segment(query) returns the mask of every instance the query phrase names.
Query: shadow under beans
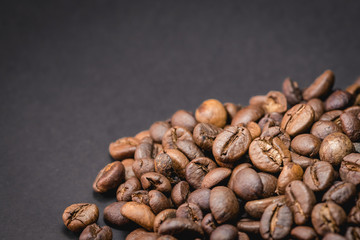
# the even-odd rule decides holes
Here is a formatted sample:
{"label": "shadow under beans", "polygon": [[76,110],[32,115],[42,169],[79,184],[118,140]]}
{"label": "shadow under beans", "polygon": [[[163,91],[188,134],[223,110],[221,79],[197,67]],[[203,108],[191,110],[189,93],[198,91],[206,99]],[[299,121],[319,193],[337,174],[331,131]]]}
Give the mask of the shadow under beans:
{"label": "shadow under beans", "polygon": [[81,232],[73,232],[68,229],[64,226],[62,226],[61,229],[62,233],[69,239],[78,239],[79,237]]}
{"label": "shadow under beans", "polygon": [[93,191],[93,197],[98,201],[102,203],[106,203],[110,201],[108,200],[112,200],[116,201],[116,189],[114,189],[107,192],[103,193],[98,193]]}

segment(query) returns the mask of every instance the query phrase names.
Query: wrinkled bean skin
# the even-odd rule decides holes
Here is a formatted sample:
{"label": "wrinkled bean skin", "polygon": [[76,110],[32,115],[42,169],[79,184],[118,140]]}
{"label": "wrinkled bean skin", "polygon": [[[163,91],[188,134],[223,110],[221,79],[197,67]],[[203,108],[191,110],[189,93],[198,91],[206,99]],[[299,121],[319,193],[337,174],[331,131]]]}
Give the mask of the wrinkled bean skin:
{"label": "wrinkled bean skin", "polygon": [[360,239],[360,227],[348,227],[346,232],[345,236],[347,240],[356,240]]}
{"label": "wrinkled bean skin", "polygon": [[114,161],[103,168],[98,174],[93,184],[93,190],[99,193],[103,193],[115,188],[118,187],[125,177],[125,169],[123,165],[120,161]]}
{"label": "wrinkled bean skin", "polygon": [[294,106],[291,109],[286,112],[282,120],[280,127],[286,131],[290,136],[294,136],[304,132],[308,130],[311,126],[314,120],[315,114],[314,116],[314,111],[312,107],[306,104],[298,104]]}
{"label": "wrinkled bean skin", "polygon": [[195,204],[191,203],[185,203],[181,205],[180,205],[176,211],[176,217],[179,218],[185,218],[189,219],[198,224],[201,224],[201,222],[203,218],[203,214],[199,206]]}
{"label": "wrinkled bean skin", "polygon": [[86,227],[83,231],[79,237],[79,240],[112,240],[112,232],[111,228],[107,226],[101,227],[94,223]]}
{"label": "wrinkled bean skin", "polygon": [[196,189],[200,188],[203,180],[206,174],[217,167],[216,163],[210,159],[205,157],[201,157],[193,160],[186,166],[185,171],[185,177],[190,186]]}
{"label": "wrinkled bean skin", "polygon": [[193,137],[195,142],[198,146],[206,151],[211,151],[212,149],[213,143],[216,137],[219,133],[223,131],[222,129],[214,125],[206,123],[200,123],[195,126],[193,133]]}
{"label": "wrinkled bean skin", "polygon": [[156,234],[157,233],[160,226],[164,221],[170,218],[175,218],[176,216],[176,209],[166,209],[157,214],[154,220],[154,226],[153,230]]}
{"label": "wrinkled bean skin", "polygon": [[293,81],[289,78],[286,78],[283,83],[282,86],[282,91],[284,94],[287,100],[287,101],[290,105],[294,105],[300,103],[298,102],[302,101],[302,94],[301,90],[300,90],[297,82]]}
{"label": "wrinkled bean skin", "polygon": [[260,136],[261,138],[268,137],[273,137],[271,138],[278,137],[288,149],[289,148],[290,148],[291,139],[289,135],[285,132],[284,131],[284,130],[277,126],[270,127],[268,128],[265,126],[263,130],[263,131]]}
{"label": "wrinkled bean skin", "polygon": [[148,190],[153,190],[153,189],[157,190],[166,194],[171,192],[171,184],[169,180],[163,175],[155,172],[150,172],[142,175],[140,179],[143,189]]}
{"label": "wrinkled bean skin", "polygon": [[193,141],[192,134],[187,129],[180,127],[172,127],[168,129],[163,136],[162,141],[162,145],[164,150],[169,149],[177,149],[177,142],[182,140]]}
{"label": "wrinkled bean skin", "polygon": [[339,171],[341,179],[344,181],[350,182],[356,185],[360,184],[360,154],[358,153],[351,153],[343,158]]}
{"label": "wrinkled bean skin", "polygon": [[346,213],[340,206],[330,201],[328,202],[322,203],[318,203],[318,204],[314,206],[311,216],[311,220],[315,230],[319,235],[324,236],[328,233],[333,232],[331,233],[336,233],[340,232],[342,225],[345,223],[346,219]]}
{"label": "wrinkled bean skin", "polygon": [[334,84],[335,79],[334,74],[331,70],[326,70],[326,71],[316,78],[314,82],[307,88],[303,91],[303,96],[304,100],[309,100],[313,98],[322,98],[326,96],[330,91],[332,88]]}
{"label": "wrinkled bean skin", "polygon": [[338,166],[341,162],[344,157],[354,151],[354,147],[351,141],[346,135],[342,133],[337,132],[331,134],[324,138],[323,142],[321,144],[319,154],[320,156],[320,160],[329,162],[330,163],[334,166]]}
{"label": "wrinkled bean skin", "polygon": [[211,235],[211,234],[216,228],[218,224],[216,222],[214,218],[211,213],[209,213],[205,215],[201,223],[201,226],[204,231],[207,235]]}
{"label": "wrinkled bean skin", "polygon": [[98,220],[99,212],[98,208],[95,204],[83,203],[79,203],[77,204],[73,204],[66,208],[63,213],[62,217],[64,224],[69,230],[74,232],[78,232],[85,228],[87,226],[91,224],[96,222]]}
{"label": "wrinkled bean skin", "polygon": [[131,195],[136,191],[140,190],[141,188],[141,184],[139,180],[135,177],[133,177],[129,179],[124,183],[119,186],[116,193],[116,197],[118,201],[130,201],[131,199]]}
{"label": "wrinkled bean skin", "polygon": [[265,112],[269,113],[273,112],[282,113],[286,111],[287,109],[287,101],[285,96],[283,93],[276,91],[271,91],[266,95],[266,99],[265,102],[262,106],[265,111]]}
{"label": "wrinkled bean skin", "polygon": [[233,191],[226,187],[222,186],[218,186],[218,187],[213,188],[210,193],[210,208],[211,212],[215,219],[218,224],[222,224],[230,220],[231,220],[235,219],[239,212],[239,205],[235,195]]}
{"label": "wrinkled bean skin", "polygon": [[131,201],[137,202],[138,203],[142,203],[149,206],[149,192],[145,190],[137,190],[139,191],[135,191],[131,196]]}

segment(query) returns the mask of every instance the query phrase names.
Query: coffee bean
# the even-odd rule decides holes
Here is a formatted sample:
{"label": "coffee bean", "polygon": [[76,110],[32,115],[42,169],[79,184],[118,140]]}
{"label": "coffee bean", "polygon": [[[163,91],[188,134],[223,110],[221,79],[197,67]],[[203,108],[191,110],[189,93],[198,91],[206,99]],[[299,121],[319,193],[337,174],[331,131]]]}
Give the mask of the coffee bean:
{"label": "coffee bean", "polygon": [[294,136],[307,131],[311,126],[314,120],[314,111],[311,106],[310,106],[306,104],[297,104],[287,111],[284,116],[281,123],[281,128],[285,130],[290,136]]}
{"label": "coffee bean", "polygon": [[210,189],[202,188],[203,189],[198,189],[192,192],[189,196],[187,200],[190,204],[191,203],[195,204],[200,207],[200,209],[204,212],[209,212],[210,210]]}
{"label": "coffee bean", "polygon": [[214,188],[213,188],[210,193],[210,208],[211,212],[215,219],[218,224],[222,224],[228,221],[232,220],[236,218],[239,212],[239,205],[235,195],[233,191],[226,187],[222,186],[218,186]]}
{"label": "coffee bean", "polygon": [[351,141],[346,135],[342,133],[337,132],[331,134],[326,137],[325,138],[321,144],[320,151],[319,150],[320,160],[329,162],[330,163],[334,166],[338,166],[341,162],[344,157],[354,151],[354,149],[353,145]]}
{"label": "coffee bean", "polygon": [[176,209],[166,209],[157,214],[154,220],[154,232],[158,232],[158,230],[161,224],[166,220],[171,218],[175,218],[176,216]]}
{"label": "coffee bean", "polygon": [[150,132],[149,130],[146,130],[142,131],[135,135],[134,138],[138,139],[140,142],[143,138],[148,137],[152,137],[150,136]]}
{"label": "coffee bean", "polygon": [[356,185],[360,184],[360,154],[358,153],[351,153],[343,158],[339,171],[341,179],[344,181],[350,182]]}
{"label": "coffee bean", "polygon": [[171,149],[177,149],[177,142],[183,140],[193,141],[192,135],[191,132],[190,132],[184,128],[180,127],[172,127],[168,129],[163,136],[162,141],[163,148],[164,150]]}
{"label": "coffee bean", "polygon": [[322,161],[319,161],[308,167],[305,171],[303,178],[304,183],[312,190],[316,192],[318,191],[322,191],[330,187],[333,182],[335,179],[335,173],[333,168],[330,163]]}
{"label": "coffee bean", "polygon": [[101,240],[112,240],[112,232],[111,228],[107,226],[101,227],[94,223],[86,227],[83,231],[79,237],[79,240],[94,240],[92,239]]}
{"label": "coffee bean", "polygon": [[265,198],[273,196],[277,187],[277,183],[278,179],[274,176],[270,174],[261,172],[258,173],[258,174],[261,180],[263,187],[262,197]]}
{"label": "coffee bean", "polygon": [[290,148],[291,139],[290,137],[284,130],[277,126],[273,126],[268,128],[264,127],[263,131],[260,136],[261,138],[268,137],[275,138],[273,137],[278,137],[283,143],[287,148]]}
{"label": "coffee bean", "polygon": [[225,128],[223,132],[219,133],[214,141],[212,151],[216,161],[219,165],[227,167],[231,166],[237,162],[247,151],[249,147],[250,143],[252,139],[250,133],[247,128],[239,126],[230,126]]}
{"label": "coffee bean", "polygon": [[191,132],[192,132],[194,128],[197,123],[194,116],[191,113],[184,110],[177,110],[173,115],[171,119],[171,123],[173,127],[178,126],[178,127],[182,127],[186,129]]}
{"label": "coffee bean", "polygon": [[104,210],[104,219],[109,223],[118,226],[122,226],[127,224],[131,221],[125,217],[121,214],[121,210],[122,206],[127,202],[123,201],[118,201],[120,202],[115,202],[107,206]]}
{"label": "coffee bean", "polygon": [[185,181],[180,181],[180,182],[176,184],[173,188],[171,192],[171,198],[173,202],[176,206],[179,206],[184,203],[187,199],[190,193],[190,188],[189,184]]}
{"label": "coffee bean", "polygon": [[295,137],[291,142],[291,146],[292,150],[301,155],[306,156],[313,158],[317,156],[319,152],[321,143],[320,139],[311,134],[300,134]]}
{"label": "coffee bean", "polygon": [[169,199],[161,192],[156,190],[153,190],[149,191],[149,204],[153,213],[156,214],[157,214],[163,210],[170,208],[170,204]]}
{"label": "coffee bean", "polygon": [[360,200],[358,199],[355,206],[351,208],[351,209],[347,217],[347,222],[351,224],[356,224],[354,225],[360,226]]}
{"label": "coffee bean", "polygon": [[309,219],[313,208],[316,203],[316,199],[314,194],[312,190],[305,184],[302,181],[297,180],[290,182],[287,186],[285,190],[285,200],[287,205],[291,210],[294,216],[294,220],[297,225],[302,225],[306,223]]}
{"label": "coffee bean", "polygon": [[338,90],[336,90],[326,99],[325,104],[325,109],[326,111],[330,111],[339,109],[343,109],[347,107],[350,103],[351,101],[352,95],[346,91]]}
{"label": "coffee bean", "polygon": [[238,238],[238,231],[236,227],[232,225],[228,224],[224,224],[224,225],[219,226],[211,233],[210,240],[237,240]]}
{"label": "coffee bean", "polygon": [[109,148],[109,152],[112,158],[116,160],[121,160],[127,158],[132,158],[134,155],[137,145],[141,142],[137,139],[132,137],[125,137],[119,139],[114,142],[110,143]]}
{"label": "coffee bean", "polygon": [[178,149],[190,160],[192,160],[196,158],[203,157],[205,156],[201,149],[197,146],[193,140],[192,139],[190,140],[178,140],[176,143],[177,149]]}
{"label": "coffee bean", "polygon": [[314,121],[318,121],[325,111],[325,108],[323,103],[320,99],[316,98],[312,99],[307,102],[307,105],[311,106],[314,111]]}
{"label": "coffee bean", "polygon": [[253,164],[259,169],[266,172],[275,173],[280,171],[285,163],[290,161],[291,159],[290,151],[288,149],[279,138],[263,137],[265,138],[258,138],[252,141],[249,148],[249,152],[250,158]]}
{"label": "coffee bean", "polygon": [[228,184],[227,186],[231,189],[233,189],[234,180],[237,173],[243,169],[248,167],[252,167],[253,166],[249,163],[243,163],[241,164],[240,164],[233,169],[231,173],[230,180],[229,178]]}
{"label": "coffee bean", "polygon": [[134,159],[125,159],[121,161],[125,169],[125,181],[135,176],[135,174],[133,170],[133,166],[132,168],[134,161]]}
{"label": "coffee bean", "polygon": [[[348,113],[352,114],[356,116],[360,113],[360,106],[351,106],[347,108],[344,110],[344,113]],[[359,86],[360,88],[360,85]]]}
{"label": "coffee bean", "polygon": [[203,214],[199,206],[195,204],[191,203],[185,203],[181,205],[180,205],[176,211],[176,217],[179,218],[186,218],[191,220],[196,223],[201,224],[201,222],[203,218]]}
{"label": "coffee bean", "polygon": [[133,177],[129,179],[124,183],[119,186],[116,193],[116,197],[118,201],[130,201],[131,199],[131,195],[136,191],[140,190],[141,188],[141,184],[139,180],[135,177]]}
{"label": "coffee bean", "polygon": [[351,141],[355,142],[360,140],[360,121],[355,114],[345,112],[340,115],[340,120],[342,129],[344,133],[348,136]]}
{"label": "coffee bean", "polygon": [[237,111],[241,109],[241,106],[239,105],[237,105],[233,103],[228,102],[223,104],[225,109],[227,113],[227,122],[230,123],[233,117],[236,115]]}
{"label": "coffee bean", "polygon": [[206,174],[201,184],[201,188],[211,188],[218,185],[226,185],[231,174],[231,170],[228,168],[218,167],[220,168],[217,168],[213,169]]}
{"label": "coffee bean", "polygon": [[275,112],[282,113],[286,111],[287,109],[287,101],[285,96],[283,93],[276,91],[271,91],[266,95],[266,99],[265,102],[262,107],[267,113]]}
{"label": "coffee bean", "polygon": [[282,86],[282,90],[287,100],[287,101],[290,105],[294,105],[299,103],[302,99],[302,94],[301,90],[300,90],[297,82],[291,80],[290,78],[286,78],[283,83]]}
{"label": "coffee bean", "polygon": [[252,139],[254,139],[260,136],[261,134],[261,129],[259,125],[257,123],[253,122],[249,122],[246,126],[246,127],[249,131]]}
{"label": "coffee bean", "polygon": [[195,117],[198,122],[205,123],[209,123],[214,125],[218,127],[224,127],[226,123],[227,119],[227,113],[222,103],[215,99],[210,99],[205,101],[197,108],[195,113]]}
{"label": "coffee bean", "polygon": [[256,96],[252,96],[249,100],[249,105],[258,105],[262,106],[264,104],[266,100],[266,96],[264,95],[254,95]]}
{"label": "coffee bean", "polygon": [[193,135],[194,140],[197,145],[206,151],[211,151],[213,143],[217,135],[221,132],[222,132],[222,129],[214,125],[206,123],[200,123],[195,126],[194,130]]}
{"label": "coffee bean", "polygon": [[157,240],[159,239],[160,235],[157,234],[152,232],[147,232],[145,229],[141,228],[142,229],[137,229],[131,232],[126,238],[126,240],[138,240],[142,239],[151,240]]}
{"label": "coffee bean", "polygon": [[261,197],[263,193],[263,185],[261,179],[259,175],[254,169],[250,168],[244,168],[244,169],[237,173],[234,179],[233,189],[237,196],[247,201],[257,199]]}
{"label": "coffee bean", "polygon": [[311,220],[315,230],[319,235],[324,236],[328,233],[339,233],[343,224],[345,223],[346,219],[346,214],[344,210],[339,206],[333,202],[329,201],[330,202],[320,203],[314,206],[311,216]]}
{"label": "coffee bean", "polygon": [[316,162],[318,161],[318,159],[314,159],[299,155],[297,153],[291,152],[290,151],[291,157],[291,159],[293,163],[297,164],[303,168],[304,171],[307,167],[308,167],[312,165]]}
{"label": "coffee bean", "polygon": [[323,240],[346,240],[346,238],[339,234],[333,233],[328,233],[324,236]]}
{"label": "coffee bean", "polygon": [[326,96],[330,91],[332,88],[334,84],[335,79],[334,74],[331,70],[326,70],[326,71],[316,78],[314,82],[307,88],[303,91],[303,96],[304,100],[309,100],[313,98],[322,98]]}
{"label": "coffee bean", "polygon": [[331,121],[325,121],[322,120],[315,122],[312,127],[310,133],[311,131],[311,134],[317,137],[322,140],[327,136],[333,133],[337,132],[341,132],[341,129],[338,125]]}
{"label": "coffee bean", "polygon": [[178,239],[170,235],[162,235],[155,240],[176,240]]}
{"label": "coffee bean", "polygon": [[258,105],[250,105],[238,111],[232,120],[231,125],[236,125],[241,124],[241,123],[246,125],[248,123],[252,121],[256,122],[264,115],[264,111],[262,107]]}
{"label": "coffee bean", "polygon": [[348,227],[346,231],[346,232],[345,236],[347,240],[359,240],[360,238],[360,227]]}
{"label": "coffee bean", "polygon": [[273,112],[271,113],[264,114],[266,115],[260,119],[258,123],[261,129],[265,129],[264,128],[266,124],[271,124],[271,126],[280,126],[283,116],[284,115],[276,112]]}
{"label": "coffee bean", "polygon": [[285,164],[278,178],[277,184],[276,193],[281,195],[285,193],[285,189],[287,185],[293,181],[298,180],[302,180],[303,174],[304,172],[302,168],[298,165],[294,163],[290,162]]}
{"label": "coffee bean", "polygon": [[338,124],[338,120],[336,120],[340,118],[338,117],[344,112],[341,110],[333,110],[331,111],[325,112],[320,118],[319,120],[326,121],[332,121]]}
{"label": "coffee bean", "polygon": [[131,196],[131,201],[138,202],[136,203],[141,203],[149,206],[149,192],[145,190],[138,190],[140,191],[135,191]]}
{"label": "coffee bean", "polygon": [[[285,196],[283,195],[279,195],[281,196],[276,196],[262,199],[249,201],[245,204],[244,208],[247,213],[252,217],[257,219],[261,218],[262,215],[266,208],[270,205],[274,203],[285,203]],[[241,229],[238,230],[242,231]]]}
{"label": "coffee bean", "polygon": [[243,232],[238,232],[238,239],[241,240],[250,240],[249,236],[245,233]]}
{"label": "coffee bean", "polygon": [[144,159],[139,159],[134,161],[132,168],[135,175],[138,179],[144,174],[150,172],[154,172],[155,170],[154,160],[150,158],[142,158]]}
{"label": "coffee bean", "polygon": [[143,174],[140,179],[143,189],[148,190],[157,190],[166,194],[171,192],[171,184],[169,180],[163,175],[155,172],[150,172]]}
{"label": "coffee bean", "polygon": [[151,138],[157,143],[161,143],[164,135],[171,126],[169,122],[162,121],[158,121],[158,122],[153,123],[150,128],[149,131]]}
{"label": "coffee bean", "polygon": [[186,166],[185,171],[185,176],[186,180],[190,185],[192,187],[196,189],[200,188],[202,183],[203,179],[208,172],[217,167],[216,163],[210,159],[205,157],[201,157],[193,160]]}
{"label": "coffee bean", "polygon": [[161,151],[162,151],[162,148],[159,149],[158,145],[154,144],[153,140],[149,137],[144,137],[146,138],[143,138],[137,147],[135,151],[134,158],[136,160],[144,158],[155,158],[157,154]]}
{"label": "coffee bean", "polygon": [[293,239],[300,240],[317,240],[319,239],[315,231],[312,227],[306,226],[297,226],[291,230],[290,235]]}
{"label": "coffee bean", "polygon": [[193,239],[199,237],[197,238],[202,238],[204,234],[204,233],[200,225],[186,218],[172,218],[165,220],[160,226],[158,230],[158,234],[164,235],[168,234],[180,239],[188,239],[186,238]]}
{"label": "coffee bean", "polygon": [[349,182],[336,182],[323,196],[322,201],[326,201],[331,200],[335,202],[337,204],[342,205],[349,201],[349,200],[355,196],[356,190],[356,186],[353,184]]}
{"label": "coffee bean", "polygon": [[260,225],[260,221],[246,220],[243,219],[237,222],[237,229],[242,232],[245,232],[251,234],[258,234],[259,232]]}
{"label": "coffee bean", "polygon": [[87,226],[91,224],[96,222],[98,220],[99,212],[98,208],[95,204],[85,203],[80,203],[76,204],[73,204],[66,208],[63,213],[62,218],[65,226],[70,230],[74,232],[78,232],[85,228]]}
{"label": "coffee bean", "polygon": [[119,186],[122,181],[124,180],[125,176],[125,169],[123,165],[120,161],[115,161],[107,165],[102,169],[101,169],[96,178],[93,184],[93,190],[97,192],[102,193],[106,192]]}
{"label": "coffee bean", "polygon": [[289,208],[284,204],[275,203],[268,206],[265,210],[261,218],[260,223],[260,233],[263,239],[283,239],[290,233],[292,222],[292,214]]}
{"label": "coffee bean", "polygon": [[216,229],[217,225],[217,224],[212,214],[210,213],[209,213],[205,215],[201,223],[201,226],[204,231],[207,235],[211,235],[212,232]]}
{"label": "coffee bean", "polygon": [[121,210],[121,214],[132,221],[150,231],[153,229],[153,225],[155,217],[154,213],[151,211],[150,207],[144,204],[135,202],[127,202],[122,206]]}

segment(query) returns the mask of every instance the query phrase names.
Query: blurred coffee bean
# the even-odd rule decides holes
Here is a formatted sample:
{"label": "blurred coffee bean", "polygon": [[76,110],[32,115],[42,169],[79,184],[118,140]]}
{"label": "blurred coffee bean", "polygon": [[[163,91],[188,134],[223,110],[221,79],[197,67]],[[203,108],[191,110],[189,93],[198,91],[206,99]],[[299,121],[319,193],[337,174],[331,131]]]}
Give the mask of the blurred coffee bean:
{"label": "blurred coffee bean", "polygon": [[209,236],[210,236],[212,232],[216,229],[217,225],[217,224],[212,214],[210,213],[209,213],[205,215],[201,223],[201,226],[205,233]]}
{"label": "blurred coffee bean", "polygon": [[312,99],[307,102],[307,105],[311,106],[314,111],[314,121],[318,121],[325,111],[325,108],[323,103],[320,99],[316,98]]}
{"label": "blurred coffee bean", "polygon": [[215,99],[210,99],[205,101],[197,108],[195,113],[195,117],[198,122],[205,123],[209,123],[214,125],[218,127],[224,127],[226,123],[227,119],[227,113],[222,103]]}
{"label": "blurred coffee bean", "polygon": [[219,226],[211,233],[210,240],[238,240],[238,231],[236,227],[232,225],[228,224],[224,224]]}
{"label": "blurred coffee bean", "polygon": [[312,227],[306,226],[296,226],[291,230],[290,235],[293,239],[298,240],[319,240],[319,239],[315,231]]}
{"label": "blurred coffee bean", "polygon": [[143,174],[140,179],[143,189],[148,190],[157,190],[166,194],[171,192],[171,184],[169,180],[163,175],[155,172],[150,172]]}
{"label": "blurred coffee bean", "polygon": [[293,81],[289,78],[286,78],[283,83],[282,86],[282,91],[286,98],[288,103],[291,105],[294,105],[299,103],[302,99],[302,94],[301,90],[300,90],[297,82]]}
{"label": "blurred coffee bean", "polygon": [[140,142],[141,141],[136,138],[130,137],[126,137],[118,139],[114,142],[110,143],[109,148],[109,152],[112,158],[116,160],[121,160],[127,158],[133,158],[137,146]]}
{"label": "blurred coffee bean", "polygon": [[282,113],[286,111],[287,109],[287,101],[285,96],[283,93],[276,91],[271,91],[266,95],[266,99],[265,102],[262,106],[265,111],[265,112],[269,113],[273,112]]}
{"label": "blurred coffee bean", "polygon": [[311,134],[317,137],[322,140],[327,136],[333,133],[338,132],[342,132],[341,128],[338,125],[331,121],[326,120],[320,120],[316,122],[315,122],[312,127],[310,133],[311,131]]}
{"label": "blurred coffee bean", "polygon": [[303,156],[300,155],[294,152],[290,152],[291,156],[291,159],[293,163],[297,164],[303,168],[304,171],[307,167],[308,167],[312,165],[316,162],[318,161],[318,159],[314,159]]}
{"label": "blurred coffee bean", "polygon": [[343,109],[347,107],[351,102],[352,95],[346,91],[340,90],[336,90],[326,99],[325,104],[325,109],[326,111],[330,111],[334,110]]}
{"label": "blurred coffee bean", "polygon": [[204,233],[200,225],[186,218],[169,218],[164,221],[160,226],[158,230],[158,233],[162,235],[168,234],[180,239],[187,239],[202,238],[204,234]]}
{"label": "blurred coffee bean", "polygon": [[254,169],[250,168],[246,168],[237,173],[234,179],[233,189],[237,196],[247,201],[258,199],[262,197],[263,191],[263,185],[261,179],[259,175]]}
{"label": "blurred coffee bean", "polygon": [[211,190],[210,189],[202,188],[203,189],[198,189],[189,194],[188,199],[187,198],[188,203],[192,203],[195,204],[200,207],[200,208],[204,213],[210,211],[210,194]]}
{"label": "blurred coffee bean", "polygon": [[101,240],[112,240],[112,231],[110,227],[106,226],[100,227],[95,223],[88,226],[84,229],[79,237],[79,240],[94,240],[92,239]]}
{"label": "blurred coffee bean", "polygon": [[185,203],[181,205],[180,205],[176,211],[176,217],[179,218],[186,218],[200,225],[203,218],[203,214],[199,206],[195,204],[191,203]]}
{"label": "blurred coffee bean", "polygon": [[243,108],[237,112],[233,119],[231,123],[231,125],[236,125],[241,124],[241,123],[246,125],[248,123],[252,121],[256,122],[264,115],[264,111],[262,107],[258,105],[250,105],[248,106]]}
{"label": "blurred coffee bean", "polygon": [[141,188],[141,184],[139,180],[135,177],[133,177],[129,179],[124,183],[119,186],[116,193],[116,197],[118,201],[130,201],[131,199],[131,195],[136,191],[140,190]]}
{"label": "blurred coffee bean", "polygon": [[307,88],[303,91],[303,96],[304,100],[309,100],[313,98],[321,98],[326,97],[331,90],[334,84],[335,79],[334,74],[331,70],[326,70],[326,71],[316,78],[314,82]]}
{"label": "blurred coffee bean", "polygon": [[337,204],[342,205],[349,201],[349,200],[355,196],[356,190],[356,186],[353,184],[349,182],[338,182],[333,185],[330,188],[323,196],[322,201],[326,201],[330,200],[336,203]]}
{"label": "blurred coffee bean", "polygon": [[155,233],[159,231],[158,230],[161,224],[166,220],[171,218],[175,218],[176,216],[176,209],[166,209],[157,214],[154,220],[154,228],[153,230]]}
{"label": "blurred coffee bean", "polygon": [[150,158],[145,158],[141,159],[135,160],[132,166],[133,170],[134,173],[137,178],[140,179],[140,177],[144,174],[148,172],[154,172],[155,170],[154,160]]}
{"label": "blurred coffee bean", "polygon": [[357,115],[350,113],[345,112],[340,115],[340,121],[343,132],[348,136],[350,140],[354,142],[360,140],[360,119],[357,118]]}
{"label": "blurred coffee bean", "polygon": [[212,146],[215,139],[218,134],[224,130],[214,125],[206,123],[200,123],[195,126],[193,133],[193,137],[196,144],[201,148],[206,151],[210,151],[212,150]]}
{"label": "blurred coffee bean", "polygon": [[304,171],[303,170],[300,166],[294,163],[290,162],[285,164],[279,176],[278,176],[276,192],[277,194],[282,195],[285,193],[285,189],[287,185],[293,181],[298,180],[302,180]]}
{"label": "blurred coffee bean", "polygon": [[177,110],[173,115],[171,119],[171,124],[174,128],[176,126],[182,127],[186,129],[191,132],[192,132],[194,128],[197,123],[194,116],[191,113],[184,110]]}
{"label": "blurred coffee bean", "polygon": [[164,135],[168,130],[171,126],[169,122],[162,121],[158,121],[158,122],[153,123],[150,128],[149,131],[151,138],[157,143],[161,143]]}
{"label": "blurred coffee bean", "polygon": [[118,187],[123,180],[124,182],[125,174],[125,169],[123,165],[120,161],[115,161],[107,165],[102,169],[101,169],[96,178],[93,184],[93,190],[97,192],[102,193],[106,192],[110,190]]}
{"label": "blurred coffee bean", "polygon": [[208,172],[217,167],[216,163],[210,159],[205,157],[201,157],[193,160],[186,166],[185,171],[185,176],[186,180],[190,185],[192,187],[196,189],[200,188],[202,183],[203,179]]}

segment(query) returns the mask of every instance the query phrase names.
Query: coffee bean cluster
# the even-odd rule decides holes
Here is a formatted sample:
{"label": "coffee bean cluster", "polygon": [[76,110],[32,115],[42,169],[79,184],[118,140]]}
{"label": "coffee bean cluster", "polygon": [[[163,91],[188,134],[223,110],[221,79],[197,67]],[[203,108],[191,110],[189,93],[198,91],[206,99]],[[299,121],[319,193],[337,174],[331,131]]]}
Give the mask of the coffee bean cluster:
{"label": "coffee bean cluster", "polygon": [[[93,186],[94,192],[103,193],[116,190],[116,201],[105,208],[103,216],[108,225],[134,230],[125,239],[218,239],[228,240],[239,239],[360,239],[360,79],[344,90],[333,90],[335,77],[332,71],[326,70],[309,86],[302,90],[297,83],[288,78],[283,82],[282,91],[271,91],[265,95],[251,97],[248,106],[242,107],[233,103],[222,103],[214,99],[206,100],[196,109],[195,114],[182,110],[175,112],[170,120],[154,122],[149,129],[131,137],[123,137],[109,144],[109,152],[114,161],[103,168],[96,177]],[[101,227],[96,224],[99,214],[96,204],[78,203],[65,208],[63,220],[67,228],[76,232],[82,231],[79,239],[112,239],[112,230],[107,226]]]}

